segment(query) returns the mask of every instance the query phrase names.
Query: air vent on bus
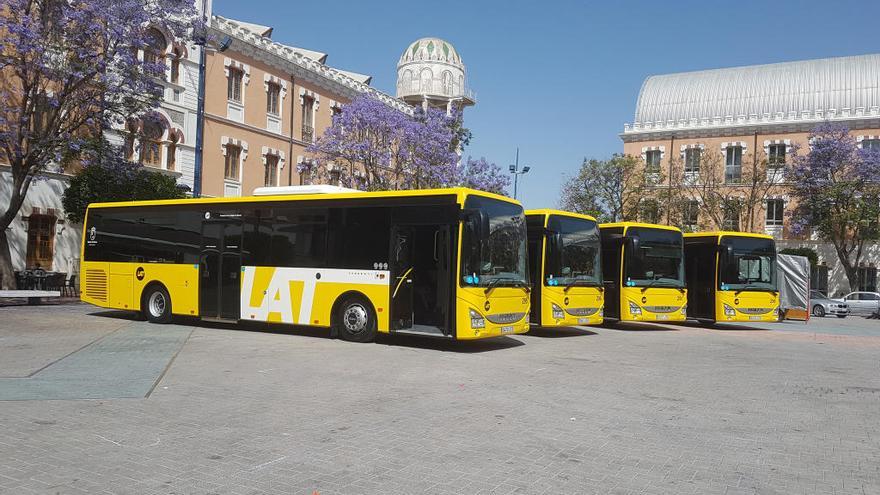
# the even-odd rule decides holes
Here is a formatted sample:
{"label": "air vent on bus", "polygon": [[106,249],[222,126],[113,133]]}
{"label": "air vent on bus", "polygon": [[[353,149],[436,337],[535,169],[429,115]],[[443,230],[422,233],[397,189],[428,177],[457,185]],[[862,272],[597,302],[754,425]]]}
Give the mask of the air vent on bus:
{"label": "air vent on bus", "polygon": [[253,196],[297,195],[320,194],[345,193],[357,193],[363,191],[343,187],[328,185],[305,185],[301,186],[261,187],[254,189]]}
{"label": "air vent on bus", "polygon": [[89,298],[103,302],[107,302],[107,276],[105,270],[90,269],[85,272],[85,295]]}

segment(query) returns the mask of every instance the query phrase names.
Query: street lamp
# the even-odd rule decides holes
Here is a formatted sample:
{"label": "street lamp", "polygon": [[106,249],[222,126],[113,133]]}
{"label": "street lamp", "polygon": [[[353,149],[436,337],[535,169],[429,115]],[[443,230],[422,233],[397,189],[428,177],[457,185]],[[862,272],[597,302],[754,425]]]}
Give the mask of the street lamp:
{"label": "street lamp", "polygon": [[516,199],[517,197],[517,193],[518,179],[519,175],[524,175],[530,171],[530,166],[523,166],[520,171],[519,164],[519,149],[517,147],[515,164],[510,165],[509,168],[510,173],[514,175],[514,194],[513,198]]}
{"label": "street lamp", "polygon": [[203,151],[204,140],[205,98],[206,56],[208,49],[222,53],[229,49],[232,43],[232,37],[226,36],[222,39],[216,48],[209,47],[208,31],[209,18],[207,20],[206,1],[202,1],[201,21],[205,23],[204,32],[197,37],[195,44],[200,47],[199,54],[199,71],[197,105],[196,128],[195,158],[192,197],[201,197],[202,181]]}

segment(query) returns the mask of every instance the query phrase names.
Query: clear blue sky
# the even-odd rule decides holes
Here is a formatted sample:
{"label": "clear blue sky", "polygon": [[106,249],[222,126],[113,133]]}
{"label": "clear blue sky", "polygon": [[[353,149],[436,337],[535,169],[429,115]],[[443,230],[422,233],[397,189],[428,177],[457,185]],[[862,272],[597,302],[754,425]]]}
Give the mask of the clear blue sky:
{"label": "clear blue sky", "polygon": [[454,44],[467,67],[469,85],[477,92],[478,104],[468,109],[465,121],[475,136],[465,155],[483,156],[505,167],[513,162],[516,147],[520,146],[520,163],[532,166],[532,171],[520,180],[519,197],[527,207],[556,207],[564,173],[573,174],[584,157],[602,158],[623,150],[619,135],[625,123],[632,121],[639,88],[647,75],[722,67],[880,52],[879,1],[739,1],[733,2],[691,1],[610,1],[587,6],[585,2],[553,1],[355,1],[295,2],[288,0],[214,0],[215,14],[275,27],[274,40],[328,53],[331,66],[372,75],[374,87],[394,95],[397,59],[409,43],[423,36],[437,36]]}

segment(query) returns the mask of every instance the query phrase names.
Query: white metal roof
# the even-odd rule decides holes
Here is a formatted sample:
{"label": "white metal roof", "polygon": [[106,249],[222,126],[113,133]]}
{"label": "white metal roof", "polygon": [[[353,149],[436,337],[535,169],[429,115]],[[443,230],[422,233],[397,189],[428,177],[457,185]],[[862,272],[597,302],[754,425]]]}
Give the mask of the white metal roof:
{"label": "white metal roof", "polygon": [[644,82],[639,95],[633,124],[625,127],[625,132],[672,127],[691,128],[746,121],[819,120],[877,114],[880,104],[880,54],[863,55],[810,60],[650,76]]}

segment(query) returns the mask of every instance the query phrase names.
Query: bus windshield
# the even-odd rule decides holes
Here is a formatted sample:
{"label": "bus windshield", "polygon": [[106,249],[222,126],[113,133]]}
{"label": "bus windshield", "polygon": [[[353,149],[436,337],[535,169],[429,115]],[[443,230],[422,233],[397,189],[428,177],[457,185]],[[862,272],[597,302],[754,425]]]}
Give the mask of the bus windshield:
{"label": "bus windshield", "polygon": [[475,252],[475,246],[483,245],[482,256],[478,262],[469,262],[468,256],[463,256],[462,277],[465,285],[486,287],[505,286],[530,287],[527,267],[527,233],[524,212],[521,206],[513,203],[480,196],[473,195],[466,198],[465,209],[481,209],[486,212],[489,223],[488,236],[485,240],[466,234],[463,239],[462,253]]}
{"label": "bus windshield", "polygon": [[684,274],[682,235],[679,231],[641,227],[632,227],[627,230],[626,236],[638,239],[636,252],[627,249],[624,271],[624,285],[631,287],[670,287],[681,288],[685,285]]}
{"label": "bus windshield", "polygon": [[719,280],[721,290],[736,290],[773,291],[777,290],[776,273],[776,254],[774,241],[770,239],[743,237],[732,237],[724,236],[721,241],[721,245],[727,247],[726,254],[720,257]]}
{"label": "bus windshield", "polygon": [[552,215],[548,223],[548,229],[553,235],[559,234],[559,243],[549,241],[545,266],[545,283],[550,283],[551,278],[553,285],[570,286],[574,285],[597,286],[602,285],[601,276],[600,239],[596,222],[581,218]]}

